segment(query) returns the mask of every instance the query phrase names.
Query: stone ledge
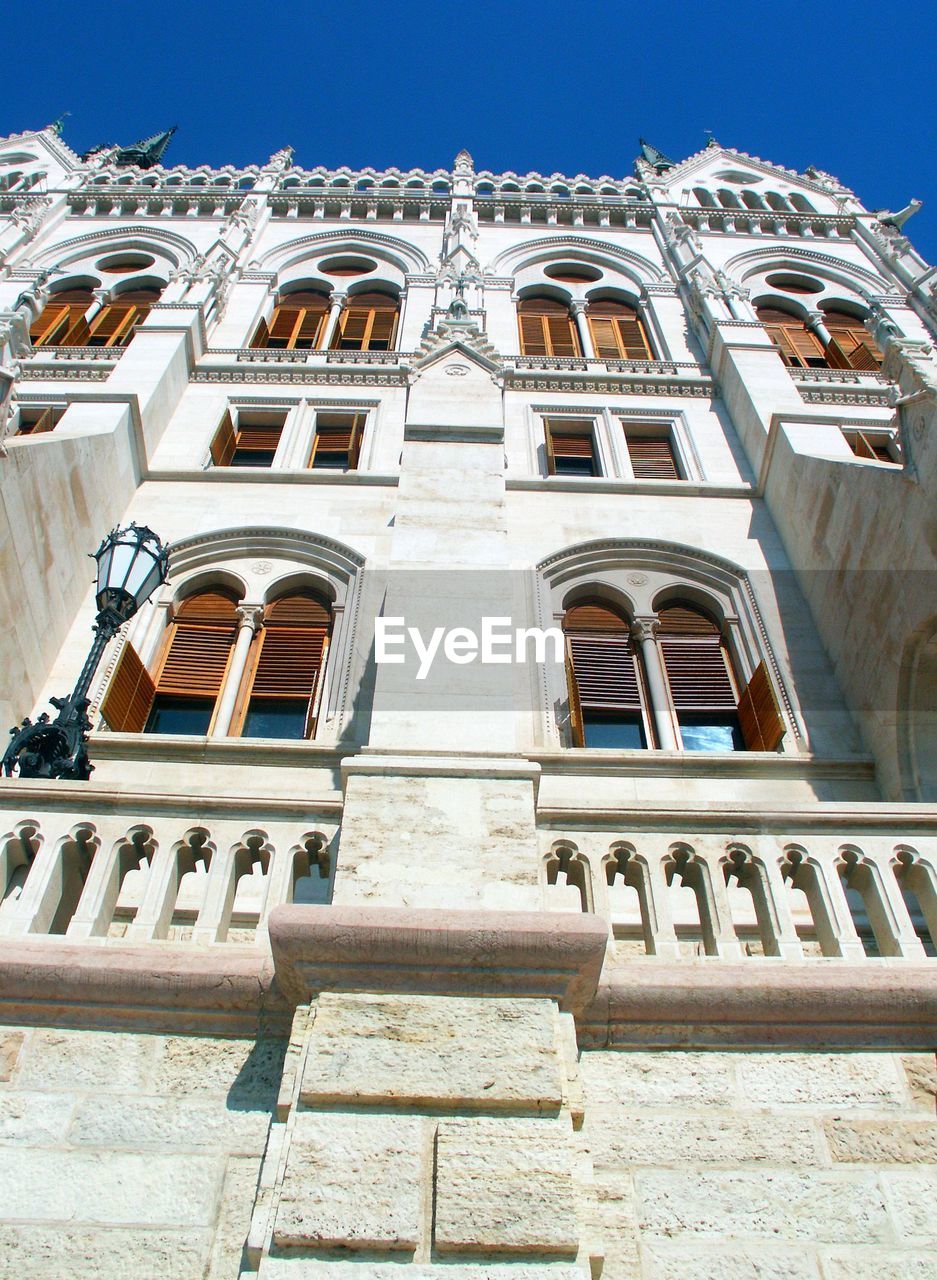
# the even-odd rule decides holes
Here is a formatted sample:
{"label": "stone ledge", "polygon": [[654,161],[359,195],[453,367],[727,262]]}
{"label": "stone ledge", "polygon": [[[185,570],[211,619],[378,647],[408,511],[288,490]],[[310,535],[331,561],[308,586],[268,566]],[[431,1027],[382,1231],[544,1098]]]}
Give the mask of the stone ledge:
{"label": "stone ledge", "polygon": [[261,1019],[265,1030],[275,1034],[288,1033],[292,1012],[275,987],[272,961],[266,952],[153,944],[137,947],[121,945],[95,947],[45,939],[0,942],[0,1020],[13,1023],[239,1036],[256,1034]]}
{"label": "stone ledge", "polygon": [[278,984],[288,999],[301,1004],[319,991],[446,994],[490,996],[546,997],[556,999],[564,1009],[581,1010],[595,995],[607,943],[607,927],[597,916],[495,911],[460,911],[281,905],[272,910],[268,924]]}
{"label": "stone ledge", "polygon": [[592,1003],[577,1017],[579,1044],[585,1048],[653,1048],[700,1049],[716,1047],[834,1049],[933,1049],[937,1042],[937,967],[870,961],[855,965],[832,961],[809,965],[772,964],[754,960],[746,965],[715,963],[639,963],[601,984]]}

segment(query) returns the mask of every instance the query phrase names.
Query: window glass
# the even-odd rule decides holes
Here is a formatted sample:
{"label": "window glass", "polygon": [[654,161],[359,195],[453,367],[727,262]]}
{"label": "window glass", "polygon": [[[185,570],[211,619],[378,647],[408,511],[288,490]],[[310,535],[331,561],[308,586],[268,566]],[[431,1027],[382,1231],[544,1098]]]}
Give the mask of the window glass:
{"label": "window glass", "polygon": [[647,745],[646,739],[640,715],[599,715],[583,710],[584,743],[586,747],[623,749],[644,749]]}
{"label": "window glass", "polygon": [[733,716],[719,717],[681,714],[679,718],[680,731],[684,749],[690,751],[711,752],[715,753],[745,750],[745,746],[737,719]]}
{"label": "window glass", "polygon": [[260,738],[303,739],[305,735],[307,700],[297,699],[264,699],[251,701],[246,715],[242,732],[243,737]]}
{"label": "window glass", "polygon": [[144,731],[148,733],[190,735],[203,736],[207,734],[214,706],[214,700],[181,698],[157,696],[155,700]]}

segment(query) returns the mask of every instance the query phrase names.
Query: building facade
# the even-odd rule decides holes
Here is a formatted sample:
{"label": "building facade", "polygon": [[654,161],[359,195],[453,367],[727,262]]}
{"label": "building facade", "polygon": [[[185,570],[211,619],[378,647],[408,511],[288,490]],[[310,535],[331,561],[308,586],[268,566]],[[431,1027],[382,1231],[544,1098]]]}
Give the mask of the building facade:
{"label": "building facade", "polygon": [[115,524],[148,525],[170,546],[170,575],[109,646],[91,688],[90,781],[6,776],[0,783],[0,1144],[0,1277],[136,1276],[138,1280],[432,1280],[922,1279],[936,1275],[937,608],[934,507],[937,490],[937,277],[903,235],[908,209],[872,212],[827,172],[796,173],[715,144],[677,164],[645,144],[629,180],[481,172],[463,151],[448,172],[301,169],[286,150],[247,170],[152,166],[145,147],[76,156],[52,128],[0,141],[0,600],[0,709],[11,727],[72,687],[85,661],[96,611],[89,556]]}

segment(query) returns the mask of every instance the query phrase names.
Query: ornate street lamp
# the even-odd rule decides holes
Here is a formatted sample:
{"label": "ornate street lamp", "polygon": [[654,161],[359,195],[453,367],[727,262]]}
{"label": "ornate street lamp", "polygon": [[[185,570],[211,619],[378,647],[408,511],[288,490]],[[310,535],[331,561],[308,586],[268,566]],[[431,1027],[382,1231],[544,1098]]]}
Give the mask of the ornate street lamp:
{"label": "ornate street lamp", "polygon": [[153,530],[133,523],[111,531],[91,558],[97,560],[97,617],[93,626],[95,637],[86,661],[72,693],[65,699],[49,698],[59,713],[53,721],[45,711],[32,723],[28,717],[10,731],[12,739],[0,763],[4,774],[9,777],[16,771],[20,778],[58,778],[88,780],[93,768],[86,751],[86,738],[92,726],[86,712],[90,701],[87,694],[105,648],[123,624],[132,617],[167,576],[168,553]]}

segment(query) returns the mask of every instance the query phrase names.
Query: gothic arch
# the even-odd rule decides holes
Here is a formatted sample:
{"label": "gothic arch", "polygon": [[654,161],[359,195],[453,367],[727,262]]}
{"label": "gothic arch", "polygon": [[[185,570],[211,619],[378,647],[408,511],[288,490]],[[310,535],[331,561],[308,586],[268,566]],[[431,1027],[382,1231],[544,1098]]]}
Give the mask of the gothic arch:
{"label": "gothic arch", "polygon": [[358,252],[378,258],[381,263],[388,264],[404,275],[411,273],[424,273],[430,269],[429,261],[425,254],[414,246],[396,237],[365,229],[336,229],[300,237],[268,250],[256,264],[257,269],[274,272],[285,280],[292,269],[308,262],[319,253],[331,250],[351,253]]}
{"label": "gothic arch", "polygon": [[123,226],[104,229],[52,244],[36,255],[33,261],[36,267],[61,267],[86,260],[99,254],[122,250],[148,253],[163,261],[170,271],[191,264],[199,254],[196,247],[188,238],[160,227]]}
{"label": "gothic arch", "polygon": [[744,284],[750,278],[771,271],[800,271],[849,290],[853,297],[861,300],[867,304],[870,298],[894,291],[894,286],[872,271],[864,267],[827,254],[792,246],[771,245],[750,250],[735,256],[726,263],[725,272]]}
{"label": "gothic arch", "polygon": [[659,283],[665,279],[664,270],[644,256],[628,249],[586,237],[574,236],[560,236],[526,241],[514,245],[498,254],[485,271],[500,276],[510,276],[537,264],[567,258],[597,266],[628,279],[640,289],[645,285]]}

